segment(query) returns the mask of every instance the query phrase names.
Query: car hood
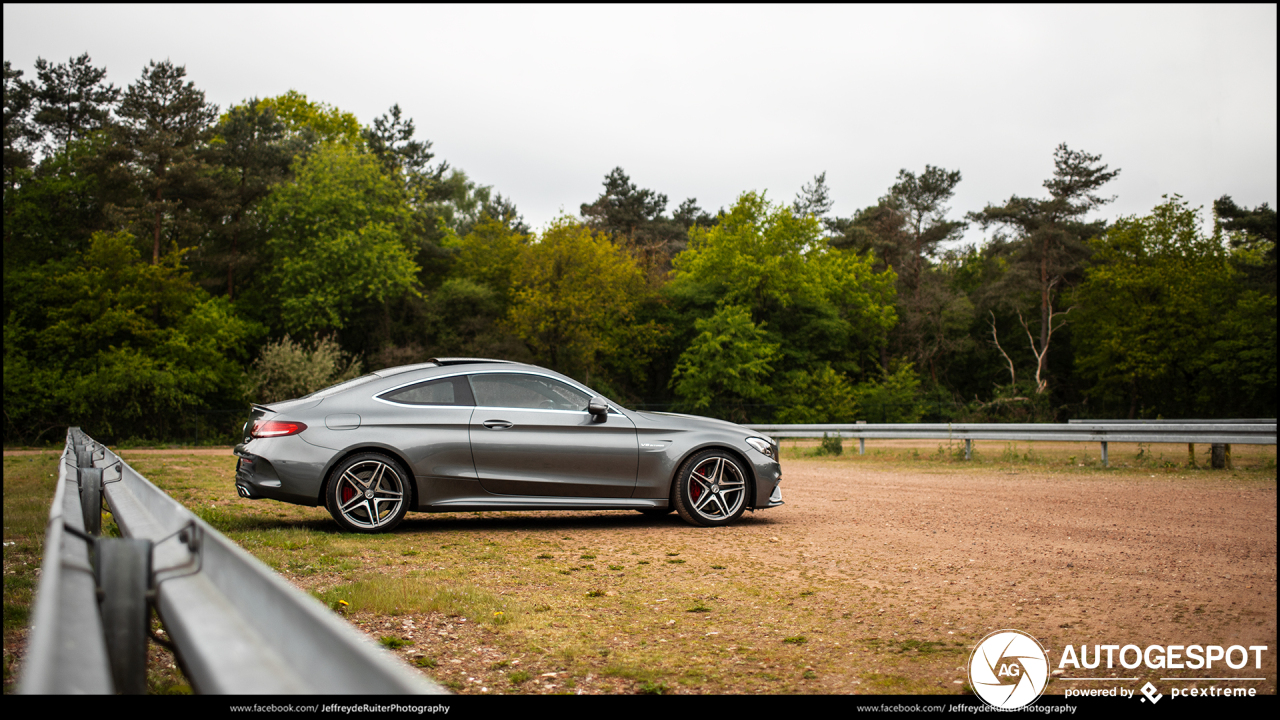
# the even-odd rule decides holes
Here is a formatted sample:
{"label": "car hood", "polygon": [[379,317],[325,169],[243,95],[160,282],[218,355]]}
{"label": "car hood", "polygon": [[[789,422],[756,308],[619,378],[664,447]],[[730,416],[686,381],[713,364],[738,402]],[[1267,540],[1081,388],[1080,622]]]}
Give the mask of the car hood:
{"label": "car hood", "polygon": [[661,412],[636,411],[635,414],[654,423],[675,429],[688,429],[711,428],[730,431],[740,432],[745,436],[759,435],[759,433],[743,426],[722,420],[700,416]]}

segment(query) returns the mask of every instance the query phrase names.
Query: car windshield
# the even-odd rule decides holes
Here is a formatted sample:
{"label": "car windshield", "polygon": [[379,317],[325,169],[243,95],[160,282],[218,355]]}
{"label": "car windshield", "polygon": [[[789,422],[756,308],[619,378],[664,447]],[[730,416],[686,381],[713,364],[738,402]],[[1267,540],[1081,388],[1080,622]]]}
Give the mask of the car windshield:
{"label": "car windshield", "polygon": [[368,374],[316,391],[305,396],[303,399],[318,399],[330,396],[336,393],[365,383],[379,377],[374,374]]}

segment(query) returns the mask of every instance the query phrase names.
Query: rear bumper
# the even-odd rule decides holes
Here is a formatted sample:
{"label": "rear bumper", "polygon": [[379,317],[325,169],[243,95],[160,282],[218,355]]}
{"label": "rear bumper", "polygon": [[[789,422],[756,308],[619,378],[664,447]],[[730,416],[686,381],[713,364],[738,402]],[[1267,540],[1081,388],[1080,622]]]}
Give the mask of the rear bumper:
{"label": "rear bumper", "polygon": [[241,497],[252,499],[267,498],[299,505],[314,506],[319,504],[319,469],[309,462],[289,462],[289,443],[283,442],[294,438],[260,439],[252,441],[252,448],[270,452],[275,460],[270,460],[262,455],[250,451],[250,444],[239,444],[232,450],[237,459],[235,478],[236,493]]}

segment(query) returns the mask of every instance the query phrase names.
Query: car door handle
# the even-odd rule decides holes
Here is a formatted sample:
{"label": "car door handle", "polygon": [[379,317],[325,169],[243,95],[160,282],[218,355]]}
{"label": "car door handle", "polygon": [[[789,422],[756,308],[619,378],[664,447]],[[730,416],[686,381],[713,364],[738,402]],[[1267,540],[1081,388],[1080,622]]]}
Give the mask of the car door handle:
{"label": "car door handle", "polygon": [[511,428],[513,425],[511,422],[503,420],[487,420],[482,423],[486,428],[498,430]]}

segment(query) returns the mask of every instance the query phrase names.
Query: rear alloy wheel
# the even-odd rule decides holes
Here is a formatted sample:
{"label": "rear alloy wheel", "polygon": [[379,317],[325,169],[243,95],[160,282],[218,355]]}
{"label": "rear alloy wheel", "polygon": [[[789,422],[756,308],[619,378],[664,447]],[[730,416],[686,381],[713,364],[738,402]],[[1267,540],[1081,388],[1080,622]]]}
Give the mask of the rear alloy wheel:
{"label": "rear alloy wheel", "polygon": [[748,487],[747,477],[738,460],[725,451],[710,450],[695,455],[684,464],[677,476],[674,498],[676,509],[684,520],[692,524],[703,526],[721,526],[730,524],[739,518],[745,510]]}
{"label": "rear alloy wheel", "polygon": [[333,470],[326,488],[326,505],[334,519],[347,531],[366,533],[388,532],[402,521],[407,511],[409,498],[408,476],[397,462],[386,456],[375,453],[363,453],[349,458]]}

